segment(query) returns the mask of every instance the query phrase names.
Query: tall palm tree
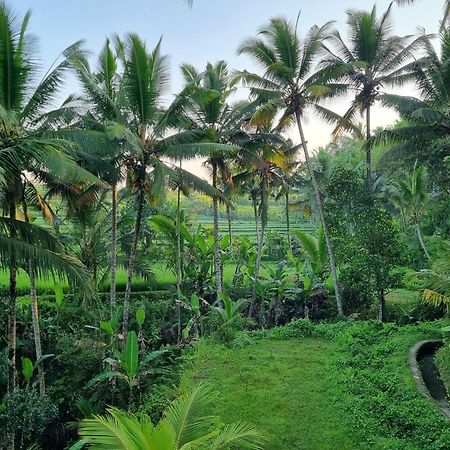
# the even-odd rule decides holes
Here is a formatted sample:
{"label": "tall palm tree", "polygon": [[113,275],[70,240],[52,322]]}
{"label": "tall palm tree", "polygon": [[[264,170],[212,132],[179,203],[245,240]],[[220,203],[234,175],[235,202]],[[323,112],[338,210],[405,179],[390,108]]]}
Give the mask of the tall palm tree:
{"label": "tall palm tree", "polygon": [[[192,136],[188,134],[169,132],[179,130],[182,125],[178,118],[180,103],[177,98],[166,110],[163,106],[164,94],[168,82],[167,57],[161,54],[161,39],[152,51],[148,51],[142,39],[134,34],[129,34],[124,42],[117,38],[115,55],[107,41],[99,57],[99,70],[96,74],[90,71],[85,56],[78,54],[72,60],[86,93],[88,102],[95,106],[94,129],[100,128],[109,139],[119,144],[120,149],[117,165],[123,164],[127,172],[127,185],[135,197],[136,205],[136,215],[128,264],[123,317],[123,335],[126,336],[128,328],[129,305],[133,278],[136,266],[137,250],[142,225],[144,206],[147,201],[155,201],[162,193],[169,180],[172,184],[182,181],[186,185],[214,197],[218,196],[218,191],[203,180],[167,161],[168,157],[178,160],[184,157],[193,157],[203,148],[210,149],[206,143],[192,142]],[[83,120],[89,124],[89,115]],[[115,62],[120,57],[120,65]]]}
{"label": "tall palm tree", "polygon": [[370,188],[372,184],[371,124],[372,107],[384,88],[401,85],[404,81],[404,66],[406,61],[412,57],[412,51],[418,43],[417,38],[411,43],[409,37],[400,37],[393,34],[391,18],[392,2],[381,18],[377,18],[376,5],[371,11],[347,10],[347,21],[349,40],[348,45],[337,30],[328,37],[333,49],[327,49],[327,55],[322,62],[323,67],[335,72],[338,80],[347,84],[348,90],[355,93],[354,99],[335,129],[335,135],[345,128],[345,123],[349,121],[353,122],[358,111],[365,115],[365,140],[367,183]]}
{"label": "tall palm tree", "polygon": [[300,163],[297,158],[299,147],[293,145],[292,141],[287,140],[285,145],[280,149],[283,156],[281,160],[280,169],[282,170],[284,182],[280,186],[276,198],[278,199],[284,195],[284,205],[286,225],[286,232],[289,250],[292,250],[291,230],[290,221],[290,210],[294,206],[290,204],[290,195],[294,186],[296,174]]}
{"label": "tall palm tree", "polygon": [[[90,146],[91,150],[108,163],[107,168],[100,173],[101,178],[108,182],[111,187],[111,234],[110,267],[111,274],[110,293],[111,312],[114,314],[116,302],[117,241],[118,211],[118,184],[123,178],[122,166],[125,156],[125,147],[113,139],[108,139],[106,131],[108,124],[115,123],[120,123],[124,121],[120,104],[121,76],[119,72],[119,61],[123,44],[118,38],[116,52],[112,49],[110,40],[106,39],[103,47],[98,56],[96,67],[94,71],[90,68],[87,56],[82,52],[73,52],[70,56],[70,60],[84,91],[84,99],[88,113],[81,117],[79,125],[91,129],[91,141],[95,138],[95,144]],[[82,139],[86,136],[86,130],[83,130]]]}
{"label": "tall palm tree", "polygon": [[329,32],[329,23],[321,27],[313,26],[301,42],[295,27],[283,18],[273,18],[260,32],[261,37],[246,40],[239,49],[239,53],[245,53],[251,56],[264,70],[264,75],[252,74],[245,71],[241,74],[242,79],[251,87],[251,94],[265,102],[263,112],[273,116],[276,111],[283,110],[281,122],[294,118],[297,126],[308,172],[314,190],[320,222],[324,231],[331,270],[335,286],[335,294],[338,313],[343,314],[334,255],[328,230],[323,211],[322,198],[311,164],[307,141],[303,128],[303,121],[306,110],[310,107],[319,114],[326,117],[337,116],[319,104],[319,100],[326,96],[333,96],[343,91],[344,87],[340,84],[330,83],[325,70],[313,71],[313,65],[322,50],[323,41]]}
{"label": "tall palm tree", "polygon": [[83,443],[89,444],[91,449],[143,450],[147,449],[170,450],[195,449],[207,448],[213,450],[237,448],[254,450],[261,449],[265,439],[254,426],[241,422],[225,425],[219,425],[218,418],[207,414],[213,399],[211,393],[202,384],[191,392],[177,399],[170,404],[161,420],[157,424],[153,424],[150,418],[145,415],[138,416],[120,410],[116,408],[109,408],[107,416],[96,416],[82,421],[79,432]]}
{"label": "tall palm tree", "polygon": [[[271,120],[260,120],[256,114],[247,128],[249,129],[254,124],[254,133],[249,134],[249,141],[244,144],[238,155],[237,159],[240,164],[246,171],[235,176],[235,180],[239,178],[240,182],[248,180],[256,182],[257,198],[259,198],[259,204],[256,222],[260,224],[259,233],[257,233],[257,250],[254,273],[255,280],[258,279],[262,263],[262,256],[268,218],[269,206],[269,197],[274,191],[276,187],[285,186],[284,174],[282,168],[286,160],[286,155],[283,151],[283,147],[286,143],[277,130],[273,128],[273,124]],[[257,292],[255,283],[252,298],[249,308],[249,316],[253,316]]]}
{"label": "tall palm tree", "polygon": [[[214,65],[208,62],[205,71],[199,72],[193,67],[187,64],[181,67],[186,81],[186,86],[180,96],[183,106],[186,125],[199,142],[210,143],[210,151],[202,154],[207,157],[206,164],[210,167],[212,175],[212,186],[217,189],[222,182],[228,182],[231,178],[230,160],[235,156],[239,148],[240,142],[246,139],[246,135],[242,130],[242,124],[249,119],[254,108],[254,104],[242,102],[233,105],[229,101],[229,96],[235,91],[235,82],[231,76],[227,65],[223,60]],[[218,197],[213,197],[214,265],[215,269],[217,297],[219,300],[222,289],[222,274],[219,244],[219,204]]]}
{"label": "tall palm tree", "polygon": [[4,208],[10,213],[8,218],[1,217],[0,243],[1,261],[2,266],[8,265],[10,277],[8,311],[8,392],[12,393],[15,387],[16,367],[16,275],[19,267],[28,268],[31,261],[35,273],[42,273],[46,266],[51,270],[68,271],[75,278],[81,273],[64,255],[65,251],[53,236],[40,227],[18,220],[16,213],[23,189],[22,173],[37,173],[45,169],[70,182],[79,182],[85,179],[99,181],[77,165],[71,154],[71,146],[65,140],[47,136],[41,132],[42,116],[47,112],[69,65],[65,59],[45,76],[41,82],[34,84],[34,77],[37,67],[32,52],[34,48],[33,43],[27,32],[30,14],[26,13],[21,21],[3,1],[0,5],[0,94],[0,113],[1,119],[0,142],[0,170],[4,182],[0,195]]}
{"label": "tall palm tree", "polygon": [[420,92],[421,99],[392,94],[386,94],[381,97],[383,104],[396,109],[404,121],[400,126],[386,130],[378,135],[376,139],[383,142],[394,144],[380,162],[399,160],[411,167],[416,163],[429,167],[429,176],[445,193],[449,194],[450,178],[446,161],[450,153],[448,142],[450,134],[450,115],[448,107],[450,100],[450,29],[446,28],[441,31],[440,38],[440,55],[435,49],[429,36],[423,35],[421,42],[425,55],[407,67],[405,78],[415,82]]}

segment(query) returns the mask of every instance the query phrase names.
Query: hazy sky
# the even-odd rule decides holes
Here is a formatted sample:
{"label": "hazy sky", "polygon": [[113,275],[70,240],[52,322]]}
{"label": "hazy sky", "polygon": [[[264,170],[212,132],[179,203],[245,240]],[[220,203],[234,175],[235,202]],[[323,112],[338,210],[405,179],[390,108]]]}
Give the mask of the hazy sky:
{"label": "hazy sky", "polygon": [[[345,35],[345,10],[349,8],[368,9],[373,6],[373,1],[361,0],[194,0],[194,7],[190,10],[183,0],[15,0],[10,3],[17,12],[24,13],[28,8],[33,11],[29,30],[39,38],[40,56],[45,69],[49,66],[64,48],[83,38],[87,47],[97,54],[106,37],[114,33],[121,35],[131,31],[137,33],[146,39],[149,48],[153,47],[159,38],[163,36],[162,51],[170,56],[172,78],[170,92],[174,95],[182,84],[179,68],[180,63],[189,62],[200,69],[208,61],[226,60],[231,68],[255,70],[252,63],[246,56],[236,56],[236,49],[245,37],[254,35],[261,26],[272,16],[285,16],[294,20],[301,9],[300,34],[314,24],[322,24],[327,21],[335,21],[338,29]],[[400,35],[414,34],[418,26],[424,27],[428,32],[436,32],[442,13],[443,0],[418,0],[415,5],[401,8],[394,7],[393,16],[396,33]],[[325,144],[330,140],[330,127],[314,118],[309,118],[306,128],[307,138],[313,148]],[[395,114],[387,110],[376,109],[373,115],[374,127],[391,123],[396,119]],[[78,91],[75,79],[70,79],[64,88],[67,94]],[[379,13],[383,12],[389,4],[389,0],[380,0],[376,2]],[[329,106],[341,113],[347,103],[343,100]],[[296,134],[292,131],[291,137],[296,139]],[[412,89],[408,88],[404,92],[410,93]],[[191,167],[199,167],[193,163]]]}

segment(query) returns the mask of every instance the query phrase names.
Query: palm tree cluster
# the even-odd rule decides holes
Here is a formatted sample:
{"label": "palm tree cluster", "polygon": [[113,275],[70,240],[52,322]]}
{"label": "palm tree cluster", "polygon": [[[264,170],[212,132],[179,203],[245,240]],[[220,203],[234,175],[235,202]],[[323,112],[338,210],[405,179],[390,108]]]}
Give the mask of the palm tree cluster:
{"label": "palm tree cluster", "polygon": [[[448,192],[450,57],[450,32],[448,28],[448,1],[440,30],[441,52],[435,51],[431,36],[423,32],[413,38],[396,36],[391,23],[392,5],[379,17],[375,6],[371,11],[347,10],[348,39],[342,36],[331,23],[312,27],[301,36],[296,22],[274,17],[252,38],[244,40],[237,53],[251,56],[260,72],[232,71],[225,61],[210,63],[200,70],[186,63],[181,68],[185,85],[170,103],[166,96],[169,78],[167,55],[163,55],[161,39],[151,50],[143,39],[135,34],[107,39],[93,64],[81,41],[63,51],[57,64],[38,82],[35,75],[41,70],[35,60],[33,40],[27,31],[31,13],[19,18],[3,1],[0,5],[0,151],[0,267],[9,272],[9,288],[3,299],[8,315],[8,393],[13,394],[17,383],[16,348],[17,271],[22,270],[29,274],[36,361],[42,360],[36,278],[67,279],[73,291],[87,295],[95,294],[104,279],[110,279],[110,303],[112,315],[118,307],[116,277],[118,264],[127,268],[123,306],[122,337],[125,344],[128,332],[133,278],[142,269],[139,257],[147,224],[146,209],[161,203],[167,190],[177,191],[176,218],[171,225],[176,269],[178,309],[183,302],[183,282],[186,275],[182,254],[187,239],[180,198],[194,190],[212,199],[213,232],[212,269],[217,309],[221,305],[224,290],[219,213],[222,204],[226,207],[231,245],[233,199],[244,194],[252,199],[257,237],[257,247],[253,275],[255,286],[248,307],[249,318],[257,317],[259,281],[271,196],[284,199],[288,246],[292,252],[290,224],[291,195],[299,185],[299,175],[313,192],[310,205],[320,229],[318,240],[300,233],[300,243],[314,243],[312,273],[316,278],[331,274],[338,316],[345,313],[335,252],[324,205],[324,194],[304,128],[308,115],[334,124],[334,137],[348,131],[359,138],[366,156],[365,174],[368,190],[377,196],[372,150],[379,142],[391,145],[383,159],[401,160],[414,167],[411,175],[395,183],[392,201],[413,222],[420,245],[427,258],[431,258],[421,231],[421,212],[428,200],[426,166],[431,180]],[[118,448],[115,440],[104,441],[105,429],[116,428],[130,443],[122,448],[149,448],[157,442],[165,442],[168,448],[228,448],[232,443],[259,449],[259,444],[249,445],[255,431],[239,423],[213,430],[203,416],[185,432],[181,420],[204,394],[196,392],[172,405],[159,424],[110,409],[106,418],[97,417],[83,422],[80,436],[94,448]],[[375,134],[372,123],[372,108],[376,102],[397,110],[402,120],[400,125]],[[76,74],[83,93],[79,96],[71,95],[56,108],[54,103],[67,73]],[[202,157],[211,174],[211,183],[182,168],[184,160]],[[122,203],[133,212],[129,234],[119,241],[119,211]],[[393,94],[388,89],[413,81],[420,91],[420,99]],[[348,110],[341,116],[327,106],[334,98],[351,95]],[[233,95],[241,84],[250,90],[249,99],[234,102]],[[45,396],[44,364],[38,364],[40,395]],[[298,146],[286,137],[286,131],[294,127],[298,133]],[[363,132],[356,122],[362,116],[366,120]],[[178,336],[181,340],[181,313],[179,309]],[[98,266],[107,268],[99,274]]]}

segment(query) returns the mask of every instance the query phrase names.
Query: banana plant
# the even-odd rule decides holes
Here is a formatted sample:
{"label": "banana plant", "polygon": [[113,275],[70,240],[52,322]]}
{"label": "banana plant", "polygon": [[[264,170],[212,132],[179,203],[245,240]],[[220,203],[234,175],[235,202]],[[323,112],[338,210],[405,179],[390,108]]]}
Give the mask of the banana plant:
{"label": "banana plant", "polygon": [[182,334],[184,339],[188,339],[192,332],[194,338],[198,337],[201,333],[201,305],[199,296],[194,293],[188,300],[184,298],[181,299],[181,303],[184,308],[190,312],[191,316],[187,324],[184,328]]}
{"label": "banana plant", "polygon": [[211,306],[213,312],[219,320],[220,325],[223,327],[232,326],[241,316],[241,312],[245,307],[249,301],[246,299],[240,299],[233,301],[226,293],[222,292],[220,298],[223,305]]}
{"label": "banana plant", "polygon": [[26,357],[22,357],[21,361],[22,367],[21,371],[27,388],[30,388],[30,383],[32,379],[35,372],[45,359],[52,357],[55,354],[46,354],[48,355],[43,355],[34,365],[30,358]]}
{"label": "banana plant", "polygon": [[116,350],[114,353],[116,358],[105,358],[105,362],[114,369],[102,372],[89,381],[88,386],[91,386],[96,383],[102,381],[116,378],[125,382],[129,390],[129,404],[132,405],[134,400],[134,391],[140,380],[143,376],[168,374],[168,370],[160,367],[149,367],[151,363],[156,363],[161,356],[168,352],[165,350],[161,350],[150,352],[140,360],[139,356],[138,339],[135,331],[130,331],[127,335],[126,344],[123,352]]}
{"label": "banana plant", "polygon": [[112,345],[119,332],[119,327],[120,327],[123,310],[123,307],[118,307],[115,312],[111,319],[107,321],[100,321],[100,327],[107,335],[109,340],[109,344]]}
{"label": "banana plant", "polygon": [[22,374],[24,378],[27,387],[29,387],[31,379],[32,379],[35,367],[32,362],[28,357],[23,357],[21,361],[22,363]]}

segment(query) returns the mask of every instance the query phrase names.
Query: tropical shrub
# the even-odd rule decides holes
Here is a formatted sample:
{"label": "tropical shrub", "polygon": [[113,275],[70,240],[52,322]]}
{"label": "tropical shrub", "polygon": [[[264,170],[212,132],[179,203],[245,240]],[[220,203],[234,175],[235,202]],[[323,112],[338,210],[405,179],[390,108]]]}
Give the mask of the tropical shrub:
{"label": "tropical shrub", "polygon": [[127,450],[140,450],[153,448],[171,450],[180,450],[189,448],[208,449],[212,450],[237,448],[244,449],[262,449],[264,438],[256,428],[248,424],[239,422],[227,425],[221,425],[219,419],[207,414],[208,407],[213,400],[212,393],[200,384],[196,389],[172,402],[166,410],[163,417],[157,424],[153,424],[149,417],[145,415],[137,416],[115,408],[108,408],[106,416],[97,416],[82,421],[79,432],[82,442],[89,444],[91,449],[98,449],[111,448]]}
{"label": "tropical shrub", "polygon": [[4,408],[0,415],[0,447],[7,448],[6,433],[14,433],[16,436],[17,450],[26,449],[28,445],[38,440],[47,427],[54,419],[58,417],[58,408],[48,397],[40,398],[39,393],[33,390],[17,388],[11,398],[5,398],[5,402],[10,401],[14,408],[6,414]]}

